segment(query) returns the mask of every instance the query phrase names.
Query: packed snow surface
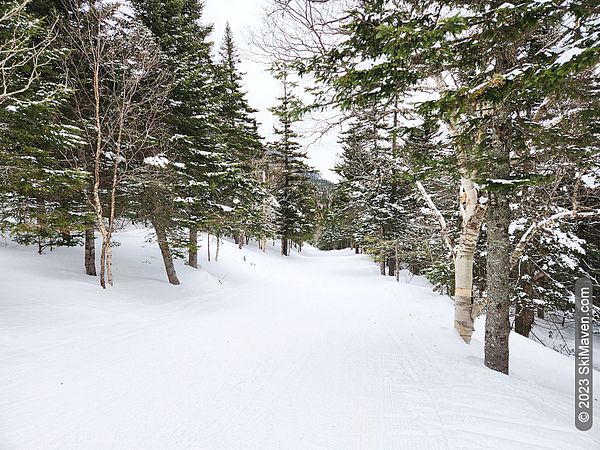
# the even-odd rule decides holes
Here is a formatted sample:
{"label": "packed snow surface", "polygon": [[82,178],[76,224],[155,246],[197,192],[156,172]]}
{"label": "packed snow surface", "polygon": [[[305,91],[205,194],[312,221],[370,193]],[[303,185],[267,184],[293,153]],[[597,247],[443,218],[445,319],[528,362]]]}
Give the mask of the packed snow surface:
{"label": "packed snow surface", "polygon": [[[285,259],[271,246],[264,255],[253,244],[241,250],[226,241],[218,262],[206,262],[206,237],[203,242],[201,271],[177,264],[182,286],[167,285],[157,245],[146,242],[147,230],[131,230],[118,234],[119,247],[115,248],[115,287],[102,292],[95,279],[81,274],[82,249],[58,249],[39,257],[32,248],[18,247],[7,241],[0,249],[0,282],[3,290],[0,303],[0,449],[334,449],[600,449],[600,415],[592,432],[575,431],[573,407],[574,360],[519,336],[511,336],[511,375],[507,377],[483,367],[482,321],[470,346],[463,343],[452,328],[453,306],[449,298],[435,295],[424,280],[403,275],[400,283],[378,275],[378,268],[365,256],[346,251],[321,252],[309,247]],[[595,396],[600,392],[600,374],[596,373]]]}

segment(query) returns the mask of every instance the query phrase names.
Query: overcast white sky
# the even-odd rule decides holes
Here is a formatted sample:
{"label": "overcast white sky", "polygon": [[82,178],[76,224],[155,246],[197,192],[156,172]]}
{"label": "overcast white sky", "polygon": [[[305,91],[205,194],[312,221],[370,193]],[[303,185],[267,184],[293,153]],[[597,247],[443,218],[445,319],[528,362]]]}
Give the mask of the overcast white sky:
{"label": "overcast white sky", "polygon": [[[226,23],[229,22],[242,58],[242,71],[246,73],[245,80],[245,86],[251,106],[258,110],[257,119],[262,125],[260,130],[262,135],[268,139],[272,139],[273,119],[268,109],[276,102],[276,98],[280,93],[280,86],[268,73],[266,64],[261,64],[249,60],[250,50],[246,38],[250,30],[260,26],[263,8],[268,5],[269,0],[205,0],[205,22],[213,24],[215,29],[213,37],[215,44],[215,52],[219,49]],[[336,181],[336,176],[331,170],[335,162],[339,146],[336,144],[337,137],[333,135],[324,138],[308,147],[309,163],[321,171],[324,178]],[[306,144],[314,142],[314,137],[305,139]]]}

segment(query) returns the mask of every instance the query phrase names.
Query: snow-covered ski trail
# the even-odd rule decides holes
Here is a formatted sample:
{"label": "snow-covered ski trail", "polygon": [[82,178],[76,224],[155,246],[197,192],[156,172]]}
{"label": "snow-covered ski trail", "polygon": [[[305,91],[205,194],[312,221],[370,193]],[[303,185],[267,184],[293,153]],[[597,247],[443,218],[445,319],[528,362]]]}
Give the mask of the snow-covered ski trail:
{"label": "snow-covered ski trail", "polygon": [[[420,278],[396,280],[379,276],[377,267],[364,256],[345,251],[323,253],[310,248],[285,260],[272,248],[265,255],[252,246],[241,250],[226,242],[219,264],[203,262],[205,273],[179,266],[184,285],[176,289],[164,284],[155,247],[141,248],[144,232],[137,230],[118,237],[124,244],[115,253],[119,277],[112,293],[107,294],[80,276],[76,250],[60,250],[57,254],[41,258],[18,248],[1,248],[0,263],[17,259],[2,277],[3,286],[12,285],[0,311],[0,448],[15,449],[412,449],[594,449],[600,444],[599,427],[588,433],[578,433],[572,424],[572,360],[514,335],[511,377],[487,370],[482,363],[482,322],[470,347],[463,343],[452,328],[452,301],[437,295]],[[33,282],[17,284],[33,268],[39,269]],[[47,270],[58,271],[63,280],[44,278]],[[50,268],[43,259],[53,257],[57,263]]]}

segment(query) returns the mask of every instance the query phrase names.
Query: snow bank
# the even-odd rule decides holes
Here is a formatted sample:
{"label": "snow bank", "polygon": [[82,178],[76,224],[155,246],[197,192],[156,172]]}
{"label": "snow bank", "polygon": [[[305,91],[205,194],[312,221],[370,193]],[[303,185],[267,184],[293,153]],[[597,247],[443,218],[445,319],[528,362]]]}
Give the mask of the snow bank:
{"label": "snow bank", "polygon": [[183,285],[175,288],[166,284],[157,245],[146,243],[147,230],[135,230],[117,234],[121,245],[114,250],[116,287],[102,292],[95,279],[82,275],[82,249],[60,249],[39,257],[33,249],[6,244],[0,248],[0,279],[3,290],[0,306],[0,448],[5,449],[345,449],[599,449],[599,426],[587,433],[576,432],[573,422],[573,360],[513,334],[510,378],[482,367],[483,323],[479,321],[472,345],[465,345],[452,329],[453,305],[450,299],[433,294],[424,280],[403,274],[401,283],[378,275],[378,267],[365,257],[348,251],[320,252],[311,248],[284,260],[272,246],[265,255],[253,245],[241,250],[229,242],[224,243],[219,262],[206,262],[206,237],[201,244],[202,270],[176,265]]}

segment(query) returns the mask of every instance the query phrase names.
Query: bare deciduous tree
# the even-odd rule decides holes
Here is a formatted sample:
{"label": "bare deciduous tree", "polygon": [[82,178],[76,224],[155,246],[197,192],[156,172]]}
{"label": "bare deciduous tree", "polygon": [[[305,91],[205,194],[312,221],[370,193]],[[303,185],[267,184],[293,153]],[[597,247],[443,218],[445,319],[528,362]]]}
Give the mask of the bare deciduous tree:
{"label": "bare deciduous tree", "polygon": [[136,165],[144,165],[144,158],[156,152],[155,132],[161,126],[159,118],[166,96],[167,78],[160,66],[160,54],[148,31],[140,25],[123,14],[118,5],[89,0],[83,9],[76,0],[72,0],[70,21],[65,28],[69,45],[74,50],[68,62],[68,82],[74,93],[74,108],[82,129],[84,129],[88,144],[75,161],[92,172],[93,183],[88,193],[88,200],[94,212],[97,226],[102,238],[100,266],[100,283],[103,288],[113,284],[112,257],[111,243],[117,211],[117,202],[123,180],[136,175]]}
{"label": "bare deciduous tree", "polygon": [[250,41],[258,55],[266,58],[270,61],[281,61],[290,63],[317,55],[324,55],[343,35],[343,31],[340,26],[343,22],[346,16],[345,10],[357,2],[354,0],[320,1],[302,0],[272,0],[270,7],[264,12],[263,21],[260,29],[254,30],[250,36]]}

